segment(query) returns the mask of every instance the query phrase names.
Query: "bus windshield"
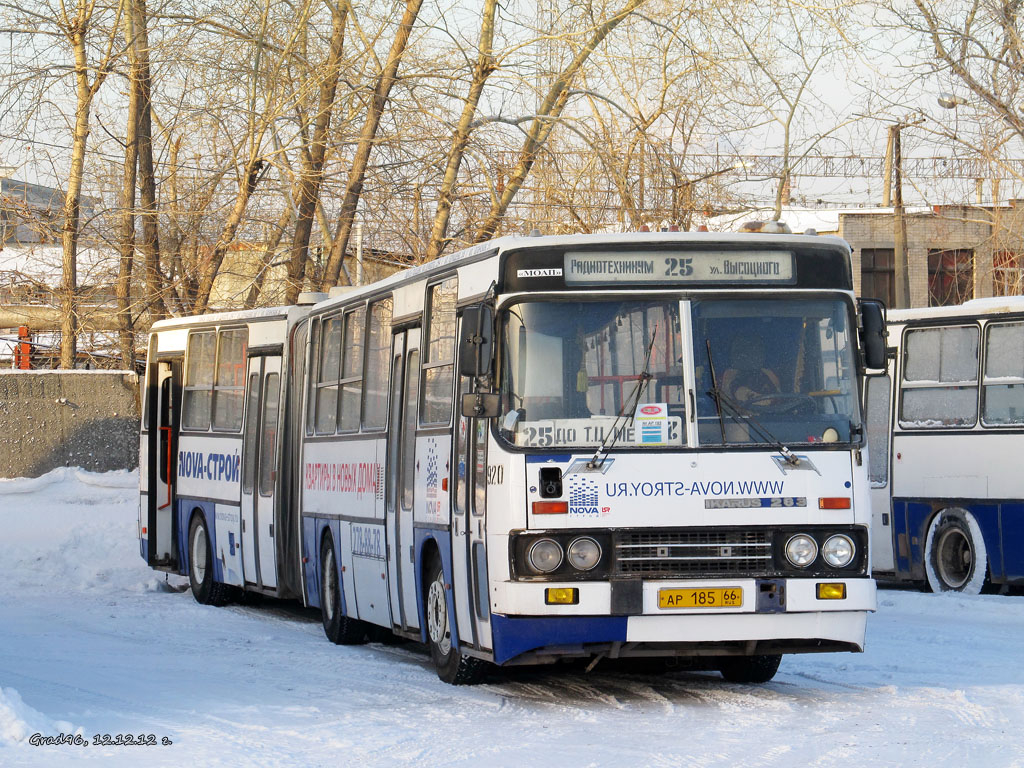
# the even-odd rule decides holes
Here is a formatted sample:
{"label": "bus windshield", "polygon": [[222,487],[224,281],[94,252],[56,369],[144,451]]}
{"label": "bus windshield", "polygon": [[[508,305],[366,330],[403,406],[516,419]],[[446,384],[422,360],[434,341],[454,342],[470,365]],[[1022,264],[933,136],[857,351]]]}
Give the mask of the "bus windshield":
{"label": "bus windshield", "polygon": [[700,445],[849,442],[853,425],[860,425],[848,305],[841,300],[787,299],[701,299],[690,302],[694,355],[692,375],[685,364],[679,301],[668,299],[596,301],[524,301],[506,308],[503,319],[501,388],[503,395],[501,429],[507,440],[524,447],[596,448],[613,438],[619,448],[686,446],[687,391],[693,389],[696,405],[697,438]]}
{"label": "bus windshield", "polygon": [[693,300],[692,307],[699,443],[703,444],[780,442],[787,444],[850,442],[853,427],[860,423],[848,305],[840,300],[780,299]]}

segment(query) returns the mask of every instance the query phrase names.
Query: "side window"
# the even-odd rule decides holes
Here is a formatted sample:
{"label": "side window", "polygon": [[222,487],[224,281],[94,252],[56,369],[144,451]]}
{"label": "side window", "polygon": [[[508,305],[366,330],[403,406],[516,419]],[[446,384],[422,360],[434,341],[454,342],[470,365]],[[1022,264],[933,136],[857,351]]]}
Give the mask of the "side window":
{"label": "side window", "polygon": [[885,485],[888,480],[889,446],[889,423],[891,382],[888,375],[868,377],[866,387],[866,427],[868,450],[868,472],[870,482],[877,485]]}
{"label": "side window", "polygon": [[340,384],[341,399],[338,426],[341,431],[353,431],[359,428],[362,387],[362,369],[364,358],[364,330],[365,308],[361,307],[345,313],[344,336],[344,351]]}
{"label": "side window", "polygon": [[423,391],[421,407],[421,424],[448,424],[451,415],[453,394],[456,320],[457,278],[453,276],[429,288],[426,311],[427,325],[427,340],[423,362]]}
{"label": "side window", "polygon": [[913,429],[971,427],[977,422],[978,406],[979,329],[975,326],[908,330],[905,336],[901,388],[900,427]]}
{"label": "side window", "polygon": [[382,429],[386,426],[387,408],[387,400],[391,338],[392,298],[386,298],[370,305],[367,341],[362,423],[363,429],[369,431]]}
{"label": "side window", "polygon": [[182,426],[184,430],[209,430],[211,420],[212,390],[216,350],[216,331],[205,331],[191,333],[188,338],[185,383],[183,395],[183,409]]}
{"label": "side window", "polygon": [[986,329],[982,422],[987,426],[1015,425],[1024,423],[1024,323],[990,323]]}
{"label": "side window", "polygon": [[247,329],[236,329],[219,332],[218,340],[217,369],[213,400],[213,429],[219,431],[239,431],[242,423],[247,341]]}
{"label": "side window", "polygon": [[315,401],[315,430],[317,434],[334,434],[337,426],[338,384],[340,370],[342,317],[338,315],[323,321],[321,326],[318,370]]}

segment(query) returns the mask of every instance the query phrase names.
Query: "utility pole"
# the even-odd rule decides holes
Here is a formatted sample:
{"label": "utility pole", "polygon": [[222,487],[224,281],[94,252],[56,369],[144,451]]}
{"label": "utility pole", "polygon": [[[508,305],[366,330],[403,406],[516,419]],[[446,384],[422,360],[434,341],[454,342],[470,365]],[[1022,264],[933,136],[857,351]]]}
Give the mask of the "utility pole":
{"label": "utility pole", "polygon": [[915,119],[896,123],[889,127],[889,136],[888,147],[891,151],[891,165],[887,162],[887,167],[891,167],[892,177],[894,221],[894,238],[895,304],[897,308],[910,308],[910,288],[906,222],[902,191],[902,163],[901,132],[903,128],[921,124],[926,119],[922,116]]}

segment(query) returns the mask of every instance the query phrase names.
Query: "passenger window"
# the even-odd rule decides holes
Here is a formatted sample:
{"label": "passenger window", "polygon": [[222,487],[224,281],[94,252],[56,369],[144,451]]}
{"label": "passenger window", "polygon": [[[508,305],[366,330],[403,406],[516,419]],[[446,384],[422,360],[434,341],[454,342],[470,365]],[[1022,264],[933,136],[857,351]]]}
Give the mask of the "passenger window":
{"label": "passenger window", "polygon": [[983,425],[990,426],[1014,425],[1024,423],[1024,323],[990,323],[986,329],[984,382],[983,392]]}
{"label": "passenger window", "polygon": [[216,333],[213,331],[193,333],[189,335],[187,347],[187,361],[183,401],[183,412],[182,425],[184,430],[209,430],[211,418],[212,389],[216,351]]}
{"label": "passenger window", "polygon": [[900,426],[906,429],[967,428],[977,423],[978,405],[979,329],[975,326],[954,327],[907,330],[904,346],[901,388]]}
{"label": "passenger window", "polygon": [[362,426],[367,432],[385,428],[387,417],[387,400],[391,338],[392,298],[386,298],[370,305],[367,345]]}
{"label": "passenger window", "polygon": [[247,343],[247,329],[235,329],[220,332],[218,340],[217,373],[214,387],[213,412],[213,429],[219,431],[239,431],[242,423]]}
{"label": "passenger window", "polygon": [[365,309],[361,308],[345,313],[344,340],[344,354],[340,384],[341,399],[340,404],[339,431],[353,431],[359,428],[362,387],[362,369],[364,356],[363,341]]}
{"label": "passenger window", "polygon": [[423,388],[421,424],[447,424],[450,420],[453,396],[456,318],[457,278],[453,276],[429,288],[427,308],[427,337],[423,365]]}

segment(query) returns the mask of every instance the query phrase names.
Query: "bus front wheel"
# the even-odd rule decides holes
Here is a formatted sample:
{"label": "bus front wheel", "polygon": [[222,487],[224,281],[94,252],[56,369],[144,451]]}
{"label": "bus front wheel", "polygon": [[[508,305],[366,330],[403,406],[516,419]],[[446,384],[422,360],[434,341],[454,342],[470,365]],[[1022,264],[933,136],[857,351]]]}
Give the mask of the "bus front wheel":
{"label": "bus front wheel", "polygon": [[236,592],[231,586],[217,582],[213,579],[214,571],[213,554],[204,516],[199,512],[193,515],[189,530],[189,579],[192,593],[196,601],[203,605],[222,606],[229,602]]}
{"label": "bus front wheel", "polygon": [[452,639],[452,627],[446,594],[447,590],[442,566],[439,558],[435,554],[427,570],[428,578],[426,582],[425,608],[429,647],[434,665],[441,680],[454,685],[472,685],[481,681],[486,671],[486,662],[460,653],[454,646]]}
{"label": "bus front wheel", "polygon": [[967,510],[955,508],[944,510],[934,517],[929,525],[924,555],[926,576],[929,588],[934,592],[956,591],[966,594],[978,594],[986,584],[988,576],[988,563],[987,552],[980,527],[973,515]]}
{"label": "bus front wheel", "polygon": [[320,597],[323,628],[328,639],[335,644],[353,645],[365,642],[367,629],[365,622],[343,615],[341,607],[341,588],[332,537],[325,534],[321,546]]}
{"label": "bus front wheel", "polygon": [[769,682],[775,675],[780,665],[781,655],[756,655],[752,656],[744,656],[724,657],[719,665],[719,669],[725,680],[733,683],[756,684]]}

